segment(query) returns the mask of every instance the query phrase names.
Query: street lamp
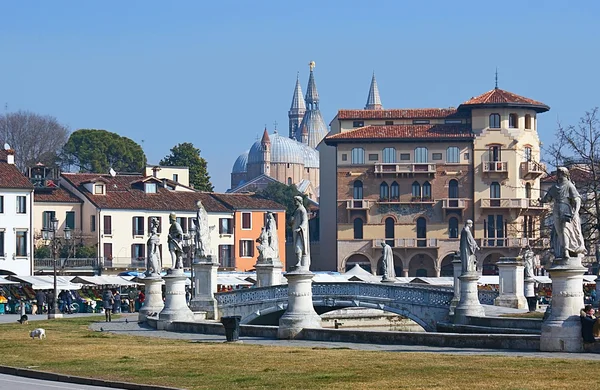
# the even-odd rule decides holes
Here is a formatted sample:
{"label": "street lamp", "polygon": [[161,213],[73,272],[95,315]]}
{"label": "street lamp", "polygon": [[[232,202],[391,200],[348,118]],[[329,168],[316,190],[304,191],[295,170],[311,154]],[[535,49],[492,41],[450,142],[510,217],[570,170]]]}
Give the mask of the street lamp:
{"label": "street lamp", "polygon": [[[58,225],[58,219],[53,215],[49,225],[42,230],[43,238],[51,241],[53,260],[53,278],[54,296],[52,308],[49,308],[48,313],[48,319],[62,318],[62,314],[58,309],[58,300],[57,277],[57,254],[60,244],[60,239],[57,235]],[[64,237],[67,241],[71,239],[71,230],[67,226],[64,230]]]}

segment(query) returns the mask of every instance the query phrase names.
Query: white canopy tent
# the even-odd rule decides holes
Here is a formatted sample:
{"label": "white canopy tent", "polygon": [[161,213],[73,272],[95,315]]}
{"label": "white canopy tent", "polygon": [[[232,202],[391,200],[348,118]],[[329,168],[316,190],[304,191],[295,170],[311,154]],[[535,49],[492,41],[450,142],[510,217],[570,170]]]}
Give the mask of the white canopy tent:
{"label": "white canopy tent", "polygon": [[377,282],[381,281],[381,276],[377,276],[363,269],[359,264],[355,264],[353,268],[352,268],[342,275],[349,281],[358,281],[373,282]]}
{"label": "white canopy tent", "polygon": [[4,285],[19,284],[19,282],[13,281],[11,281],[3,277],[0,277],[0,285]]}
{"label": "white canopy tent", "polygon": [[[31,285],[31,288],[35,290],[50,290],[54,289],[53,276],[51,275],[29,276],[23,276],[11,275],[7,277],[9,280]],[[77,290],[81,288],[81,284],[71,283],[68,279],[68,277],[62,276],[57,276],[57,289],[62,290]]]}
{"label": "white canopy tent", "polygon": [[118,276],[78,276],[71,279],[71,283],[80,283],[81,285],[92,286],[133,286],[137,284],[122,277]]}

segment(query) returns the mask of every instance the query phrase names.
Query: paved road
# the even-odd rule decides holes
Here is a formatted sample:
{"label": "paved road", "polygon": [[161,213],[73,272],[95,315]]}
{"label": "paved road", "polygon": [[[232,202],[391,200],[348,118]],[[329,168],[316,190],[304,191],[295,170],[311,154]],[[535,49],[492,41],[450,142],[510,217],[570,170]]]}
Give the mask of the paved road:
{"label": "paved road", "polygon": [[50,381],[26,378],[24,377],[0,374],[0,390],[76,390],[113,390],[118,388],[113,388],[93,386]]}
{"label": "paved road", "polygon": [[[16,323],[21,316],[17,314],[4,314],[0,316],[0,323]],[[85,313],[78,313],[76,314],[68,314],[64,315],[64,318],[80,317],[97,316],[103,316],[103,314]],[[47,314],[39,315],[32,315],[28,314],[28,321],[35,321],[46,320],[48,319]]]}

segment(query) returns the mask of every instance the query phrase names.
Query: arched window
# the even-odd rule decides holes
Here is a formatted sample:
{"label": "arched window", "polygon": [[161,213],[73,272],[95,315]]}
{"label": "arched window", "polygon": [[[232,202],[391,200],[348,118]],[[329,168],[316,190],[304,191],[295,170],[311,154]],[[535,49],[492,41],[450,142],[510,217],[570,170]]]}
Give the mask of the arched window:
{"label": "arched window", "polygon": [[497,145],[493,145],[495,146],[490,146],[488,150],[489,156],[489,161],[496,162],[502,161],[501,160],[501,146]]}
{"label": "arched window", "polygon": [[492,128],[500,128],[500,114],[494,113],[489,115],[489,127]]}
{"label": "arched window", "polygon": [[415,198],[420,198],[421,196],[421,188],[420,184],[416,181],[412,183],[412,197]]}
{"label": "arched window", "polygon": [[525,186],[525,196],[527,199],[531,199],[532,195],[532,188],[531,183],[526,183]]}
{"label": "arched window", "polygon": [[363,185],[362,181],[358,180],[356,180],[353,184],[353,199],[363,199]]}
{"label": "arched window", "polygon": [[353,148],[351,152],[351,163],[354,164],[364,164],[364,149],[362,148]]}
{"label": "arched window", "polygon": [[385,240],[387,244],[393,247],[394,245],[394,237],[395,239],[394,230],[394,220],[392,217],[388,217],[385,221]]}
{"label": "arched window", "polygon": [[428,149],[425,147],[416,147],[414,151],[415,155],[414,158],[414,162],[417,163],[427,163],[428,161]]}
{"label": "arched window", "polygon": [[363,239],[363,222],[361,218],[358,218],[354,219],[354,239]]}
{"label": "arched window", "polygon": [[459,237],[458,232],[458,227],[459,227],[458,223],[458,219],[455,217],[451,217],[449,220],[448,230],[449,232],[449,238],[457,238]]}
{"label": "arched window", "polygon": [[380,199],[384,200],[388,200],[389,198],[389,188],[388,184],[385,181],[380,184]]}
{"label": "arched window", "polygon": [[530,146],[526,146],[524,149],[524,153],[523,157],[524,161],[528,162],[532,161],[532,149]]}
{"label": "arched window", "polygon": [[512,114],[509,114],[509,128],[518,128],[518,115],[514,113],[510,113]]}
{"label": "arched window", "polygon": [[427,231],[426,226],[426,219],[420,216],[417,220],[417,246],[420,247],[426,247],[427,245],[426,235]]}
{"label": "arched window", "polygon": [[288,177],[287,182],[288,185],[292,185],[292,178],[290,177]]}
{"label": "arched window", "polygon": [[490,186],[490,198],[495,199],[497,199],[501,197],[500,186],[501,185],[497,182],[492,182]]}
{"label": "arched window", "polygon": [[425,199],[431,199],[431,184],[427,181],[423,184],[422,189],[422,197]]}
{"label": "arched window", "polygon": [[383,163],[396,163],[396,149],[394,148],[384,148],[383,151]]}
{"label": "arched window", "polygon": [[395,181],[391,184],[390,191],[390,198],[394,200],[399,200],[399,186],[397,182]]}
{"label": "arched window", "polygon": [[525,129],[531,129],[531,116],[530,114],[526,114],[525,117]]}
{"label": "arched window", "polygon": [[458,183],[459,182],[455,179],[453,179],[449,181],[448,195],[449,198],[454,199],[459,198]]}
{"label": "arched window", "polygon": [[449,147],[447,148],[446,157],[446,162],[449,163],[459,163],[459,159],[460,151],[458,147]]}

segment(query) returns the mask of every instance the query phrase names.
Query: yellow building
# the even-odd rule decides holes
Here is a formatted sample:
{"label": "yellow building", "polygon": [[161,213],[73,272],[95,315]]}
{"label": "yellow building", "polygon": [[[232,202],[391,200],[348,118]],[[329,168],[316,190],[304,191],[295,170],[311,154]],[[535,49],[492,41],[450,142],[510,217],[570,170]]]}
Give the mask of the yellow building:
{"label": "yellow building", "polygon": [[540,179],[545,169],[540,162],[540,143],[537,131],[537,114],[550,110],[545,104],[496,88],[461,104],[458,108],[424,109],[383,109],[374,76],[365,110],[340,110],[331,123],[331,131],[319,147],[321,166],[321,256],[314,269],[333,269],[343,271],[358,263],[376,273],[381,256],[381,242],[385,241],[393,247],[397,276],[436,276],[452,274],[451,257],[459,247],[459,234],[467,219],[474,220],[474,235],[481,249],[478,253],[478,267],[485,273],[494,273],[496,260],[504,256],[516,256],[527,245],[538,246],[548,243],[539,238],[539,218],[545,209],[538,204]]}

